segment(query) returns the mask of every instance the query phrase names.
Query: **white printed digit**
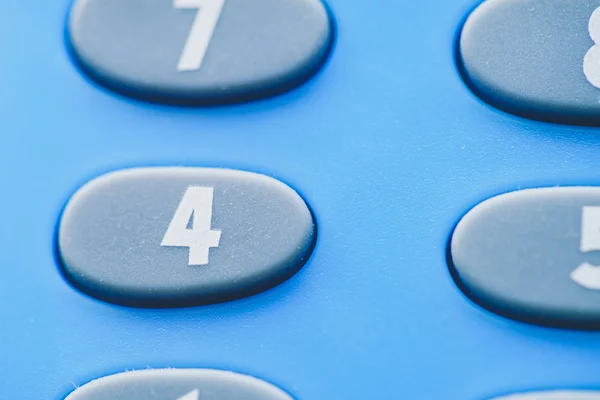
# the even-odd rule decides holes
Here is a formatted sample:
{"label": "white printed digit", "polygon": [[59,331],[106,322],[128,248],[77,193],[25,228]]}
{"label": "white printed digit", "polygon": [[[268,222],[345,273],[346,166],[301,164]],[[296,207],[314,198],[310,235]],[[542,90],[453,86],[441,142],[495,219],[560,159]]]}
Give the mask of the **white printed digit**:
{"label": "white printed digit", "polygon": [[600,207],[594,206],[583,206],[582,211],[581,236],[580,241],[580,250],[583,252],[595,251],[600,250]]}
{"label": "white printed digit", "polygon": [[199,400],[199,395],[200,393],[199,389],[196,389],[179,398],[176,400]]}
{"label": "white printed digit", "polygon": [[[214,191],[212,187],[190,186],[186,191],[170,223],[161,243],[161,246],[178,247],[189,247],[189,265],[192,266],[208,264],[209,258],[209,249],[215,247],[219,246],[221,231],[211,229],[212,212]],[[188,227],[191,221],[191,228]]]}
{"label": "white printed digit", "polygon": [[587,52],[584,58],[584,63],[583,65],[584,73],[588,81],[595,87],[600,88],[600,13],[600,7],[593,12],[589,21],[589,34],[595,45]]}
{"label": "white printed digit", "polygon": [[[600,207],[596,206],[584,206],[582,210],[581,232],[580,243],[580,249],[583,253],[600,250]],[[583,263],[570,274],[571,279],[583,287],[593,290],[600,290],[600,267],[587,263]]]}
{"label": "white printed digit", "polygon": [[198,10],[179,60],[177,68],[178,71],[189,71],[198,70],[202,63],[220,16],[225,0],[174,0],[174,7],[179,8],[197,8]]}

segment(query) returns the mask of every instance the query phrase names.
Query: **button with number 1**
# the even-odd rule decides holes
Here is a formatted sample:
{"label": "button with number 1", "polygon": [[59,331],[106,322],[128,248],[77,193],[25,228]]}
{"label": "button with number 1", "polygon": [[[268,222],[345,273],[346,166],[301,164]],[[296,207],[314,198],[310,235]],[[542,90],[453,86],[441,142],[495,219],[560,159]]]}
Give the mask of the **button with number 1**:
{"label": "button with number 1", "polygon": [[281,93],[304,82],[321,67],[330,50],[333,30],[329,14],[320,0],[76,0],[71,10],[67,26],[72,55],[83,70],[96,81],[118,92],[145,100],[178,104],[205,105],[246,101]]}

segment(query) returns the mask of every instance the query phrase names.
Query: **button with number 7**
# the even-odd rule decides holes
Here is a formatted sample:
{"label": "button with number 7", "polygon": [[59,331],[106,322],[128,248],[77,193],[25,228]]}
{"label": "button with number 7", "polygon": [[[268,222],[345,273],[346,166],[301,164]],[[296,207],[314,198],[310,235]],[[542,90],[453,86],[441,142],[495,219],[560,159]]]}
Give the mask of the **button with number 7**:
{"label": "button with number 7", "polygon": [[71,10],[67,27],[71,54],[81,68],[96,81],[118,92],[144,100],[169,103],[197,105],[242,102],[281,93],[302,83],[318,70],[328,55],[332,40],[332,23],[327,10],[320,0],[76,0]]}
{"label": "button with number 7", "polygon": [[144,307],[172,307],[197,305],[227,301],[255,294],[277,285],[291,277],[307,262],[315,242],[316,230],[311,213],[302,198],[290,187],[279,181],[263,175],[242,171],[222,169],[173,167],[169,168],[137,168],[110,173],[92,180],[75,193],[66,206],[60,221],[57,242],[64,275],[76,287],[87,294],[112,303]]}

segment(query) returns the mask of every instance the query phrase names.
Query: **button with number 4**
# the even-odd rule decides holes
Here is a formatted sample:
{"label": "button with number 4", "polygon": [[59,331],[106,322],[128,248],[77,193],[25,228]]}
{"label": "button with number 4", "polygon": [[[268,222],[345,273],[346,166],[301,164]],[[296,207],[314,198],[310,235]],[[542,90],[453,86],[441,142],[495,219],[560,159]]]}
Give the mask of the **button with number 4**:
{"label": "button with number 4", "polygon": [[173,307],[221,302],[254,294],[272,287],[289,278],[305,264],[313,248],[316,232],[311,213],[302,198],[291,188],[279,181],[263,175],[234,170],[174,167],[170,168],[140,168],[111,173],[92,180],[73,196],[63,212],[58,233],[58,247],[64,273],[72,284],[87,294],[113,303],[146,307]]}
{"label": "button with number 4", "polygon": [[328,12],[320,0],[76,0],[69,15],[68,30],[72,54],[79,64],[92,78],[106,86],[125,94],[146,100],[182,104],[213,104],[246,101],[279,93],[299,85],[319,69],[328,55],[332,39],[332,26]]}

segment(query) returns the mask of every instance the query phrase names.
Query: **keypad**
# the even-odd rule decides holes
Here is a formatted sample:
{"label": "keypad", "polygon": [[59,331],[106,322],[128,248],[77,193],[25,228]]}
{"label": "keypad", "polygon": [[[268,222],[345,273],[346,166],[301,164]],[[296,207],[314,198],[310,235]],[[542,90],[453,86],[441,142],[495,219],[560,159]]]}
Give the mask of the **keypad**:
{"label": "keypad", "polygon": [[600,39],[600,5],[595,0],[486,0],[468,18],[461,32],[459,43],[459,60],[466,80],[476,94],[491,104],[506,111],[531,118],[574,124],[600,124],[600,47],[596,44]]}
{"label": "keypad", "polygon": [[[90,101],[86,116],[63,125],[100,141],[99,132],[78,131],[97,107],[108,114],[123,105],[124,127],[116,118],[111,128],[144,132],[155,122],[170,129],[164,136],[148,135],[149,141],[170,144],[164,154],[142,151],[112,164],[113,172],[97,176],[69,176],[68,182],[90,178],[67,199],[70,187],[62,187],[47,232],[49,259],[51,229],[56,227],[54,256],[59,270],[32,278],[32,282],[51,296],[52,308],[73,318],[34,315],[35,305],[21,299],[18,308],[6,301],[12,336],[25,338],[4,363],[20,364],[10,378],[30,373],[38,378],[46,371],[17,353],[28,351],[51,367],[81,369],[57,374],[64,386],[53,391],[66,400],[291,400],[296,378],[312,367],[320,372],[305,379],[316,387],[300,393],[326,393],[323,399],[350,398],[336,393],[358,368],[367,373],[357,398],[402,398],[403,388],[381,392],[400,377],[410,384],[431,368],[427,355],[454,356],[441,361],[460,367],[489,361],[487,356],[468,351],[531,340],[529,327],[511,331],[515,321],[487,325],[485,337],[466,336],[472,327],[507,318],[548,327],[600,330],[600,186],[521,188],[489,198],[468,199],[471,209],[453,210],[443,226],[439,217],[452,206],[434,201],[436,171],[455,179],[454,158],[426,160],[429,145],[465,150],[465,165],[493,168],[495,154],[468,149],[498,138],[483,135],[460,144],[442,141],[435,125],[427,119],[460,96],[478,109],[471,116],[492,126],[510,120],[524,136],[544,123],[519,120],[516,116],[563,124],[600,126],[600,3],[596,0],[484,0],[466,18],[453,53],[450,37],[435,37],[442,15],[453,23],[444,32],[455,32],[462,13],[444,15],[445,6],[432,7],[431,21],[410,21],[403,12],[383,20],[375,38],[366,34],[379,7],[364,1],[361,10],[345,10],[339,14],[344,42],[333,83],[308,102],[285,109],[298,98],[218,108],[283,94],[311,80],[328,63],[336,36],[333,14],[323,0],[73,0],[65,19],[65,40],[71,64],[47,57],[48,70],[78,73],[65,87],[105,90],[102,105]],[[492,400],[600,400],[600,391],[567,389],[511,393],[503,381],[499,391],[484,391]],[[326,179],[328,187],[317,195],[305,182],[331,172],[314,170],[297,180],[287,175],[308,165],[314,158],[332,154],[335,167],[351,169],[349,179]],[[264,146],[266,158],[241,160],[240,152],[211,154],[223,141],[210,141],[225,131],[236,142],[247,125],[266,122],[266,135],[252,125],[253,156]],[[34,171],[24,167],[23,193],[15,194],[29,206],[15,218],[33,238],[41,231],[27,224],[40,218],[33,204],[45,194]],[[302,281],[317,253],[317,219],[334,251],[309,280]],[[260,165],[265,174],[239,169],[182,166],[142,167],[138,161],[204,164],[208,153],[218,165]],[[358,144],[355,137],[319,141],[343,122],[373,134],[370,141]],[[30,44],[9,55],[30,78],[45,65],[28,57],[35,50]],[[416,34],[397,47],[376,43],[393,33],[392,24],[414,25]],[[196,146],[198,137],[180,137],[187,129],[207,135],[207,152],[181,155],[170,146]],[[300,167],[270,163],[283,143],[304,163]],[[89,139],[56,137],[75,159]],[[471,122],[458,113],[442,121],[453,136]],[[18,114],[10,127],[26,133],[28,113],[21,115],[9,99],[6,112]],[[24,261],[35,242],[23,235],[12,242]],[[452,296],[459,306],[449,310],[427,301],[441,294]],[[397,142],[390,139],[407,120],[419,130]],[[580,333],[563,332],[567,345],[548,358],[566,356]],[[109,149],[120,156],[146,139],[145,135]],[[396,103],[399,93],[435,111],[412,109]],[[270,116],[270,112],[316,123],[300,127]],[[421,261],[432,254],[448,262],[429,277],[433,264]],[[394,144],[418,160],[413,167],[395,154]],[[455,338],[434,329],[456,321]],[[87,173],[103,168],[108,157],[85,166]],[[346,17],[365,25],[363,32],[351,31]],[[54,340],[78,341],[54,353]],[[367,123],[356,124],[347,117],[364,112]],[[169,368],[171,364],[206,364],[206,368]],[[332,112],[318,107],[353,99]],[[382,69],[374,47],[394,69]],[[40,116],[41,122],[66,119],[50,113]],[[478,390],[492,380],[489,373],[482,382],[470,379]],[[163,369],[138,369],[147,362],[164,365]],[[44,328],[54,323],[59,327],[43,340]],[[172,105],[166,108],[135,102],[131,99]],[[454,376],[439,374],[447,385],[456,384]],[[337,222],[353,232],[329,230]],[[437,224],[413,227],[418,218]],[[377,363],[391,374],[367,369]],[[334,377],[342,377],[331,390],[325,386]],[[137,119],[140,114],[152,121],[144,127]],[[311,148],[296,148],[306,136]],[[449,195],[454,182],[439,185]],[[535,327],[551,339],[556,332]],[[28,36],[33,30],[25,28],[14,35]],[[50,274],[55,280],[47,287],[42,285]],[[379,155],[388,163],[376,169]],[[243,367],[245,375],[225,369]],[[492,107],[515,115],[494,113]],[[443,79],[454,77],[454,87]],[[452,98],[434,95],[446,91]]]}
{"label": "keypad", "polygon": [[479,303],[493,310],[512,317],[537,323],[562,326],[600,328],[600,266],[600,204],[600,187],[567,187],[531,189],[507,193],[485,201],[467,213],[458,224],[452,237],[451,246],[452,263],[457,279],[467,294]]}
{"label": "keypad", "polygon": [[306,204],[293,189],[279,181],[263,175],[234,170],[174,167],[170,168],[139,168],[119,171],[99,177],[82,187],[67,204],[61,219],[58,236],[58,246],[65,274],[76,287],[89,294],[107,301],[128,305],[154,307],[185,306],[226,301],[254,294],[279,284],[297,272],[309,258],[316,236],[316,231],[312,216]]}
{"label": "keypad", "polygon": [[164,400],[294,400],[288,394],[276,387],[264,381],[249,376],[227,371],[204,369],[165,369],[163,370],[147,370],[127,372],[100,378],[78,388],[67,396],[66,400],[147,400],[151,399]]}
{"label": "keypad", "polygon": [[71,11],[68,24],[69,39],[73,55],[86,73],[104,85],[120,92],[146,100],[183,104],[216,104],[251,100],[283,92],[307,80],[323,63],[328,54],[333,36],[331,23],[327,10],[319,0],[76,0]]}

